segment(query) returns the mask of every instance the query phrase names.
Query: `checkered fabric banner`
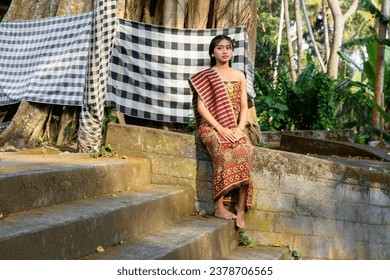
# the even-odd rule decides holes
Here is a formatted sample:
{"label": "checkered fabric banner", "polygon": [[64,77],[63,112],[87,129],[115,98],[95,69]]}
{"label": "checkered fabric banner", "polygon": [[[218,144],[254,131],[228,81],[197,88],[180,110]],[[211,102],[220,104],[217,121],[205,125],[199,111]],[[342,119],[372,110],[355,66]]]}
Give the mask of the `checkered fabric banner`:
{"label": "checkered fabric banner", "polygon": [[87,73],[87,81],[80,119],[79,125],[80,125],[78,136],[79,136],[79,152],[94,152],[98,151],[101,145],[102,137],[102,126],[104,114],[105,96],[107,88],[108,70],[108,66],[115,34],[116,18],[116,0],[94,0],[92,27],[89,58],[90,60]]}
{"label": "checkered fabric banner", "polygon": [[108,106],[113,106],[116,110],[129,116],[151,120],[166,122],[183,123],[188,123],[193,114],[191,106],[192,98],[188,82],[189,76],[209,67],[210,60],[208,54],[209,44],[216,35],[225,34],[236,40],[232,67],[246,73],[247,79],[247,89],[249,98],[254,98],[253,81],[253,64],[248,62],[247,53],[247,35],[244,27],[217,29],[205,29],[199,30],[170,28],[146,24],[122,19],[118,19],[117,31],[109,67],[108,85],[106,99]]}
{"label": "checkered fabric banner", "polygon": [[7,22],[1,22],[0,27],[0,106],[13,104],[22,101],[28,101],[40,103],[75,106],[81,106],[83,97],[86,73],[86,66],[88,62],[88,49],[90,37],[91,13],[85,13],[77,15],[48,18],[36,20]]}

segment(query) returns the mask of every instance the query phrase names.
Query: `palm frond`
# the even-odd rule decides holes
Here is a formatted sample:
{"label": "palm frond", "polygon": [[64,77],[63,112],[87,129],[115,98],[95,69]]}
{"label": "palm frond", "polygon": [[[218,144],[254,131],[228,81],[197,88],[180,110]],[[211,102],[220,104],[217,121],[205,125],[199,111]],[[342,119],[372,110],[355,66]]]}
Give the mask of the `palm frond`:
{"label": "palm frond", "polygon": [[355,67],[361,71],[363,70],[348,56],[344,53],[340,51],[338,51],[338,55],[344,60],[350,63],[355,66]]}
{"label": "palm frond", "polygon": [[378,19],[379,19],[380,22],[385,25],[389,24],[390,20],[389,17],[388,17],[385,15],[378,9],[368,0],[360,0],[360,2],[363,8],[363,10],[367,10],[368,11]]}
{"label": "palm frond", "polygon": [[342,44],[343,49],[344,48],[347,48],[353,46],[360,46],[367,45],[367,44],[375,42],[383,45],[390,46],[390,39],[387,39],[379,38],[376,36],[370,36],[370,37],[354,39],[346,42]]}
{"label": "palm frond", "polygon": [[377,104],[378,103],[373,102],[373,104],[375,108],[380,114],[386,122],[390,122],[390,115],[381,108],[382,107]]}

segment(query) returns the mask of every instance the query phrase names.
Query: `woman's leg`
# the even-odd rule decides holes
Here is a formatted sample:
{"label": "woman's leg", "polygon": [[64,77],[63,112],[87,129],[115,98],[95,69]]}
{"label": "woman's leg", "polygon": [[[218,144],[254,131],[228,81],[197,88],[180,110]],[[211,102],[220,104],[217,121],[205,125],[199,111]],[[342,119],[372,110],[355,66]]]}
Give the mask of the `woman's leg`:
{"label": "woman's leg", "polygon": [[233,213],[227,210],[224,205],[223,200],[223,196],[221,196],[215,203],[215,216],[220,218],[227,219],[235,219],[236,217],[237,216]]}
{"label": "woman's leg", "polygon": [[239,228],[244,228],[245,226],[245,214],[246,194],[248,186],[248,185],[244,185],[240,187],[239,194],[239,199],[238,203],[235,207],[237,216],[236,219],[236,226]]}

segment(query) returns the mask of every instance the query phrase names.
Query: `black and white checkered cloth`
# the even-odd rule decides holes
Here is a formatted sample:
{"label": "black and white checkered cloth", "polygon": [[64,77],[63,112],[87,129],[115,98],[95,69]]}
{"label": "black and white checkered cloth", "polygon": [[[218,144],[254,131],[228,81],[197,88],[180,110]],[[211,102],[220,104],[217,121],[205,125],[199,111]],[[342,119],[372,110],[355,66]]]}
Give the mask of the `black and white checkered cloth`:
{"label": "black and white checkered cloth", "polygon": [[0,27],[0,106],[17,103],[23,100],[40,103],[76,106],[81,106],[83,97],[86,74],[86,66],[88,62],[88,48],[90,39],[91,13],[84,13],[76,15],[25,21],[1,22]]}
{"label": "black and white checkered cloth", "polygon": [[163,122],[188,123],[193,114],[191,106],[192,97],[188,83],[189,76],[209,67],[210,60],[208,54],[209,44],[216,35],[225,34],[236,40],[232,67],[246,73],[247,79],[247,89],[249,98],[254,98],[253,81],[253,64],[248,62],[247,53],[247,35],[244,27],[202,30],[169,28],[161,26],[156,26],[122,19],[118,19],[117,31],[109,67],[109,74],[106,100],[108,105],[129,116]]}
{"label": "black and white checkered cloth", "polygon": [[[116,0],[95,0],[92,13],[25,21],[5,22],[0,23],[0,106],[16,103],[23,100],[40,103],[75,106],[82,106],[79,133],[79,151],[84,152],[95,152],[100,148],[102,137],[101,131],[105,105],[113,106],[119,111],[129,116],[165,122],[188,123],[193,113],[191,107],[191,94],[188,83],[189,76],[198,72],[209,66],[208,47],[213,37],[220,34],[225,34],[236,40],[233,62],[233,67],[247,73],[247,89],[249,98],[254,99],[253,80],[253,64],[247,60],[247,36],[244,27],[200,30],[170,28],[145,24],[116,18]],[[1,131],[9,124],[2,124]]]}
{"label": "black and white checkered cloth", "polygon": [[116,0],[94,0],[93,15],[89,59],[90,62],[87,71],[88,75],[79,123],[80,127],[78,135],[79,151],[84,152],[94,152],[98,151],[102,143],[102,127],[104,115],[105,97],[107,88],[108,72],[108,66],[115,34],[116,18]]}

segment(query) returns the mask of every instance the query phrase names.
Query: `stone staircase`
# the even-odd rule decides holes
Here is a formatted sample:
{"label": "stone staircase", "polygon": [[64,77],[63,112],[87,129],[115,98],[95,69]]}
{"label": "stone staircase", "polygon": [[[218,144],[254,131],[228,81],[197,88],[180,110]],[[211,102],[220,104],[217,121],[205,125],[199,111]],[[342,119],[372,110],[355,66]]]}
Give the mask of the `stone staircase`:
{"label": "stone staircase", "polygon": [[139,259],[265,259],[272,260],[289,258],[290,254],[286,248],[256,246],[252,248],[238,247],[237,234],[233,222],[209,216],[194,215],[194,194],[191,188],[176,186],[150,184],[150,160],[135,158],[102,158],[94,159],[84,154],[32,151],[26,152],[0,153],[0,259]]}

